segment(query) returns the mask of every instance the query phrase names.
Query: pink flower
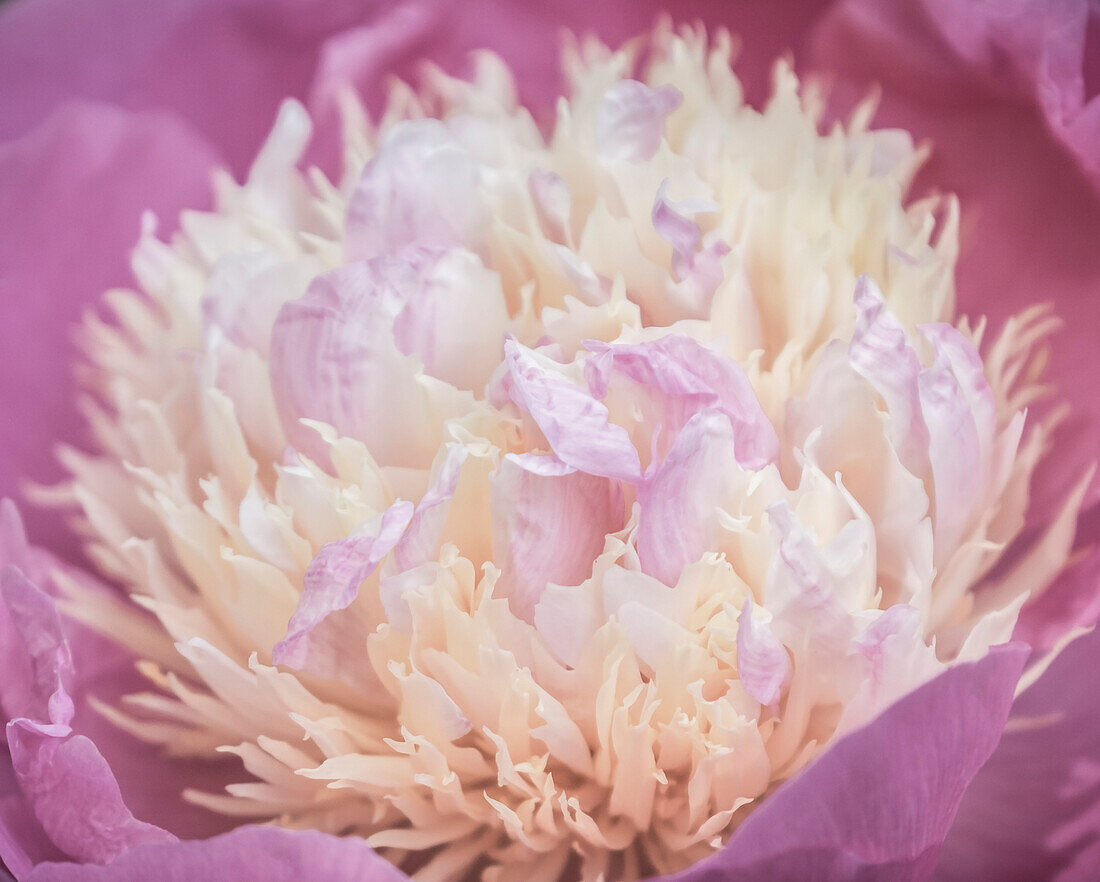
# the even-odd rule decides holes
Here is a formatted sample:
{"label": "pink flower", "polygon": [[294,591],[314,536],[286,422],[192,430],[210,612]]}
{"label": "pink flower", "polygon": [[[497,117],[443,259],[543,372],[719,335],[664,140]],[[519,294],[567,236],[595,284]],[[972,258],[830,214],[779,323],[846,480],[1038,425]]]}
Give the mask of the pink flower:
{"label": "pink flower", "polygon": [[[70,329],[109,287],[130,284],[127,258],[151,209],[166,239],[180,210],[210,208],[213,169],[244,176],[278,112],[279,124],[239,195],[276,194],[264,213],[323,239],[326,214],[305,216],[289,170],[302,152],[336,178],[344,86],[353,85],[378,115],[388,75],[412,76],[420,58],[468,73],[467,51],[487,47],[504,58],[537,122],[548,130],[560,91],[557,29],[590,30],[612,45],[651,28],[660,3],[410,2],[195,0],[154,4],[18,0],[0,8],[0,347],[4,360],[1,492],[76,474],[75,494],[98,534],[85,553],[53,511],[22,506],[34,546],[9,502],[0,511],[0,703],[9,722],[0,779],[0,857],[19,879],[407,879],[386,856],[422,847],[390,833],[339,837],[348,789],[411,816],[451,819],[447,843],[466,839],[493,861],[523,875],[578,873],[549,827],[501,797],[468,813],[443,811],[455,781],[519,779],[506,725],[488,753],[461,745],[499,693],[529,699],[548,763],[611,792],[612,815],[645,829],[664,766],[602,768],[598,745],[645,737],[660,702],[642,697],[644,719],[589,729],[570,705],[592,644],[629,647],[642,684],[670,684],[669,670],[738,670],[741,710],[768,725],[812,661],[852,678],[834,738],[812,763],[813,741],[768,742],[769,761],[790,774],[730,786],[727,810],[718,779],[693,778],[715,795],[682,848],[714,851],[668,878],[1085,878],[1100,859],[1100,713],[1091,672],[1100,655],[1094,634],[1058,644],[1099,614],[1096,488],[1089,480],[1100,415],[1092,353],[1100,308],[1100,16],[1086,2],[677,4],[676,17],[731,28],[745,45],[736,67],[750,101],[764,99],[773,58],[791,48],[799,71],[831,79],[830,117],[841,118],[880,82],[875,135],[856,125],[841,167],[901,182],[915,153],[905,131],[933,145],[913,191],[959,195],[958,313],[987,316],[994,331],[1036,302],[1051,301],[1060,319],[1047,374],[1071,409],[1045,445],[1018,445],[1023,422],[1051,415],[1027,352],[1051,327],[1034,311],[992,344],[950,325],[951,236],[891,256],[932,301],[913,305],[862,276],[844,307],[842,345],[823,346],[800,395],[761,385],[750,352],[798,339],[803,315],[757,316],[723,343],[646,329],[701,321],[728,306],[733,260],[720,212],[729,194],[687,192],[678,166],[651,182],[631,169],[654,159],[691,93],[621,78],[597,101],[592,152],[631,199],[621,214],[651,224],[649,245],[672,269],[655,277],[640,250],[621,279],[616,235],[582,247],[571,224],[576,168],[536,169],[519,192],[539,232],[530,261],[577,292],[538,317],[552,334],[535,337],[481,255],[502,204],[487,205],[472,153],[506,141],[421,120],[393,128],[351,188],[332,249],[280,264],[264,252],[218,264],[185,341],[156,337],[174,357],[140,362],[187,378],[224,370],[194,432],[216,440],[206,471],[190,475],[191,439],[116,384],[78,400]],[[687,657],[715,551],[752,558],[751,538],[728,540],[749,522],[768,546],[766,604],[750,584]],[[159,384],[124,362],[117,326],[141,350],[148,327],[187,324],[117,296],[115,315],[83,338],[100,378]],[[172,505],[153,539],[129,529],[142,493],[175,499],[158,475],[220,481],[231,517],[208,487],[205,515]],[[467,684],[424,633],[467,615],[469,652],[501,638],[481,679]],[[189,267],[145,227],[135,266],[154,297]],[[255,459],[298,497],[296,533],[247,468],[260,438],[271,442]],[[168,705],[191,687],[175,649],[205,684],[218,683],[216,725],[192,726],[206,699]],[[396,696],[402,732],[340,729],[340,713],[370,720]],[[448,542],[501,566],[499,583],[468,581]],[[856,450],[875,481],[832,486],[829,468]],[[589,315],[636,313],[635,337],[603,336]],[[478,291],[477,320],[456,344],[455,292]],[[138,605],[88,572],[128,583],[142,566],[151,589]],[[115,422],[127,424],[114,464],[53,446],[110,447]],[[163,713],[195,738],[128,723],[130,712]],[[130,731],[187,755],[228,748],[226,763],[166,757]],[[562,803],[558,820],[584,839],[588,805]],[[242,394],[256,364],[270,365],[270,399]],[[430,675],[402,661],[420,639],[441,667]],[[959,550],[988,555],[1000,535],[1013,540],[988,573]],[[350,659],[341,649],[384,622],[386,637]],[[192,241],[216,249],[222,232],[193,215]],[[297,709],[246,732],[267,710],[260,692]],[[449,774],[420,771],[416,790],[406,767],[439,756]],[[873,446],[854,427],[868,414],[886,421]],[[826,478],[823,490],[787,454],[795,447]],[[231,567],[235,586],[212,601],[186,592],[221,585]],[[861,568],[869,522],[878,543],[870,577]],[[764,486],[767,509],[726,511]],[[906,593],[922,566],[940,594]],[[954,662],[945,666],[923,643],[922,622]],[[760,475],[803,473],[797,494]],[[917,486],[933,488],[919,512],[901,510]],[[234,534],[224,542],[193,518],[209,516]],[[1061,653],[1023,674],[1027,651]],[[504,844],[484,835],[484,816],[508,832]],[[171,568],[147,548],[175,541]],[[758,742],[722,721],[746,755]],[[494,684],[490,671],[507,671],[518,692]],[[723,849],[701,841],[733,825]],[[848,595],[897,592],[897,603]],[[79,410],[100,427],[94,446]],[[299,818],[278,828],[249,820]]]}

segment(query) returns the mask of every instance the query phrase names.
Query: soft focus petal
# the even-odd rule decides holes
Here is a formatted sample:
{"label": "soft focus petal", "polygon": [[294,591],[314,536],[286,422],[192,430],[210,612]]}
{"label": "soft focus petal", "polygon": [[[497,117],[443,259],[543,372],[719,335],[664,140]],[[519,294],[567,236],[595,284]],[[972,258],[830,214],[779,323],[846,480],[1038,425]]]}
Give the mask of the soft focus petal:
{"label": "soft focus petal", "polygon": [[605,94],[598,108],[596,122],[597,146],[601,157],[607,160],[624,160],[637,163],[652,158],[660,144],[665,119],[681,104],[682,95],[675,87],[663,86],[654,89],[640,82],[628,79],[617,82]]}
{"label": "soft focus petal", "polygon": [[769,797],[746,821],[721,852],[669,878],[678,882],[716,882],[729,878],[744,880],[793,879],[844,880],[920,879],[932,870],[967,784],[994,750],[1027,652],[1017,644],[994,648],[984,660],[953,667],[888,708],[874,721],[835,744],[817,762]]}
{"label": "soft focus petal", "polygon": [[447,246],[476,247],[489,218],[477,187],[478,168],[473,158],[440,121],[432,119],[405,121],[387,134],[375,155],[367,165],[349,201],[345,250],[349,260],[370,258],[393,253],[410,244],[425,243]]}
{"label": "soft focus petal", "polygon": [[322,879],[334,882],[400,882],[409,878],[374,853],[361,837],[342,838],[311,831],[295,831],[270,827],[246,826],[230,833],[200,842],[136,846],[107,867],[70,864],[42,864],[26,877],[26,882],[144,882],[153,878],[170,882],[237,882],[249,879],[261,879],[267,882],[299,882],[304,879]]}
{"label": "soft focus petal", "polygon": [[[188,127],[161,114],[134,115],[99,105],[68,105],[25,138],[0,145],[0,346],[5,365],[0,375],[0,407],[6,418],[0,422],[0,495],[15,495],[22,480],[49,481],[61,477],[52,444],[82,438],[71,374],[77,355],[71,343],[71,326],[84,308],[107,289],[129,281],[128,255],[139,236],[141,213],[147,209],[169,220],[184,206],[205,206],[209,201],[209,176],[216,154]],[[58,549],[64,541],[56,516],[33,510],[28,513],[28,526],[41,542]]]}
{"label": "soft focus petal", "polygon": [[243,173],[268,130],[278,104],[287,96],[304,97],[315,67],[319,45],[332,33],[376,13],[370,0],[328,0],[324,2],[233,0],[167,0],[154,6],[133,0],[110,0],[92,5],[74,0],[29,0],[5,5],[0,17],[0,140],[28,132],[58,106],[74,98],[108,101],[133,110],[164,108],[183,118],[227,156],[236,171]]}
{"label": "soft focus petal", "polygon": [[[1100,104],[1095,96],[1096,18],[1084,0],[1057,3],[957,4],[918,0],[887,4],[849,0],[836,6],[816,31],[806,59],[811,67],[835,72],[834,108],[837,112],[863,98],[874,82],[883,87],[876,125],[902,127],[933,144],[931,157],[914,184],[917,196],[931,190],[957,193],[962,211],[956,285],[959,312],[973,316],[988,315],[994,328],[1031,303],[1049,301],[1068,326],[1054,337],[1047,376],[1073,405],[1070,426],[1055,439],[1062,450],[1041,466],[1029,519],[1049,517],[1095,453],[1094,437],[1100,414],[1100,397],[1095,394],[1094,328],[1100,327],[1100,298],[1095,297],[1100,271],[1100,200],[1095,196],[1097,136],[1083,137],[1067,150],[1066,133],[1094,127]],[[1052,121],[1051,108],[1060,108],[1061,126]],[[1095,488],[1085,507],[1098,498]]]}

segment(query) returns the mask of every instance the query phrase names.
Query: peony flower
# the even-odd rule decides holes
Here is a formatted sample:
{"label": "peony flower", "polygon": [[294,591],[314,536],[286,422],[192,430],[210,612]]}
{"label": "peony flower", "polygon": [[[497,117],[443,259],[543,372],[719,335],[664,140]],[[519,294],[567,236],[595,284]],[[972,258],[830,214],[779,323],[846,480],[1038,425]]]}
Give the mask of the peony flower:
{"label": "peony flower", "polygon": [[[45,533],[30,545],[14,503],[1,506],[0,634],[7,727],[0,856],[18,879],[605,879],[1086,877],[1096,860],[1096,716],[1091,674],[1097,609],[1091,389],[1085,371],[1096,264],[1095,149],[1085,6],[1036,4],[1002,12],[846,3],[780,27],[705,9],[709,27],[570,9],[562,22],[603,35],[566,38],[557,79],[549,41],[522,6],[490,4],[484,17],[412,5],[366,13],[350,4],[183,4],[138,17],[93,17],[88,33],[25,0],[0,12],[9,134],[32,128],[0,153],[16,245],[7,279],[51,298],[5,298],[17,395],[43,395],[67,359],[40,355],[35,310],[111,285],[137,210],[144,209],[128,287],[111,287],[77,332],[82,441],[66,429],[68,409],[13,422],[12,473],[54,481],[27,489]],[[124,27],[135,31],[116,67],[90,55],[77,92],[124,107],[69,105],[35,126],[53,96],[70,97],[63,69],[26,60],[34,35],[115,43]],[[179,76],[138,77],[184,45],[209,49],[208,76],[265,87],[243,115],[229,90],[199,102],[194,55]],[[424,54],[442,63],[382,87],[381,76]],[[802,78],[775,51],[790,44],[811,60]],[[747,49],[745,81],[734,73],[736,25]],[[452,73],[468,43],[501,50],[475,52],[461,77]],[[58,441],[59,481],[37,456]],[[1037,156],[1029,181],[1009,181],[1008,171]],[[216,162],[212,201],[195,194]],[[252,138],[275,116],[254,159]]]}

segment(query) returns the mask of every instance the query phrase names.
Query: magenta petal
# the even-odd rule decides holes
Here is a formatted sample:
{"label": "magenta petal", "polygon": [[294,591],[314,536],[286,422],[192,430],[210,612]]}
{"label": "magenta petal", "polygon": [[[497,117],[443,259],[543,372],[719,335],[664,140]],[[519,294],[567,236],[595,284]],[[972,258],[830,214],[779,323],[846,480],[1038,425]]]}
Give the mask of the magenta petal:
{"label": "magenta petal", "polygon": [[302,882],[309,879],[337,882],[407,882],[408,877],[371,850],[364,839],[357,837],[342,838],[313,831],[296,831],[273,827],[250,825],[208,840],[134,847],[107,867],[56,863],[40,865],[27,875],[24,882],[150,882],[245,882],[250,879],[268,882]]}
{"label": "magenta petal", "polygon": [[722,852],[666,879],[670,882],[763,882],[767,880],[891,880],[924,878],[931,872],[967,785],[997,744],[1027,652],[1018,643],[993,648],[983,660],[955,666],[892,705],[871,723],[838,741],[808,768],[768,797],[737,831]]}
{"label": "magenta petal", "polygon": [[1022,693],[1013,706],[1011,718],[997,748],[967,790],[941,855],[935,879],[956,882],[978,879],[1035,879],[1082,880],[1094,878],[1100,851],[1100,699],[1093,674],[1100,665],[1100,631],[1094,631],[1071,642],[1036,683]]}
{"label": "magenta petal", "polygon": [[91,740],[83,736],[57,737],[44,727],[24,718],[8,723],[7,733],[12,763],[19,784],[37,819],[48,836],[63,851],[78,861],[108,862],[133,845],[146,842],[174,842],[177,838],[153,825],[136,820],[124,803],[117,783],[108,765]]}
{"label": "magenta petal", "polygon": [[[17,495],[22,480],[51,481],[63,476],[52,449],[57,441],[75,442],[83,436],[71,370],[78,357],[71,343],[72,326],[85,308],[110,287],[129,283],[128,257],[139,236],[142,211],[150,210],[174,226],[176,214],[183,206],[206,207],[210,197],[209,175],[217,159],[212,149],[184,124],[157,113],[135,115],[101,105],[67,105],[27,136],[0,146],[0,353],[4,353],[0,382],[0,449],[0,495]],[[27,522],[34,536],[58,550],[68,535],[53,512],[30,511]],[[8,109],[0,102],[0,120]]]}
{"label": "magenta petal", "polygon": [[379,516],[368,523],[355,535],[324,545],[308,567],[300,600],[288,626],[287,634],[273,649],[272,655],[274,662],[301,668],[306,663],[310,653],[310,636],[312,631],[333,613],[347,608],[357,597],[360,583],[370,575],[398,542],[413,516],[413,505],[400,499]]}
{"label": "magenta petal", "polygon": [[4,675],[0,684],[0,699],[6,718],[23,717],[49,722],[52,727],[66,732],[74,714],[74,706],[63,682],[72,677],[72,660],[69,647],[63,636],[57,611],[51,598],[36,587],[16,568],[6,565],[0,573],[0,592],[4,605],[0,612],[0,656],[3,660]]}

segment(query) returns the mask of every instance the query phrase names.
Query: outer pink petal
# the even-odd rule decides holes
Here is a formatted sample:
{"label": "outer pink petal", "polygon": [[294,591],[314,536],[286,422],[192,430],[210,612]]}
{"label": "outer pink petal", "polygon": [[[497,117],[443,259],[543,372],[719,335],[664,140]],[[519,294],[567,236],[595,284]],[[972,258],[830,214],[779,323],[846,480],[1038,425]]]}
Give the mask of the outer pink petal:
{"label": "outer pink petal", "polygon": [[1072,642],[1033,686],[1022,693],[1013,706],[1010,720],[997,748],[966,792],[936,871],[936,880],[1006,879],[1025,880],[1039,879],[1078,880],[1093,879],[1100,854],[1100,710],[1094,673],[1100,665],[1100,632],[1094,631]]}
{"label": "outer pink petal", "polygon": [[151,4],[138,0],[104,0],[95,4],[73,0],[24,0],[3,5],[0,17],[0,140],[27,132],[60,105],[74,98],[108,101],[132,110],[163,108],[186,120],[228,157],[236,173],[244,172],[268,131],[280,101],[288,96],[304,97],[312,77],[321,43],[335,32],[380,15],[382,4],[368,0],[169,0]]}
{"label": "outer pink petal", "polygon": [[1019,645],[994,647],[982,661],[955,666],[894,704],[868,725],[837,742],[810,767],[768,797],[718,854],[666,879],[670,882],[716,882],[734,878],[742,882],[773,880],[917,880],[930,874],[968,783],[993,751],[1007,715],[1027,651]]}
{"label": "outer pink petal", "polygon": [[[15,495],[22,480],[50,481],[62,476],[54,460],[53,443],[81,439],[71,372],[78,356],[70,341],[72,327],[82,310],[108,288],[129,283],[128,256],[139,236],[141,211],[149,208],[174,226],[176,213],[183,205],[205,206],[209,200],[209,173],[215,163],[215,153],[188,127],[161,114],[134,115],[104,106],[69,104],[26,138],[0,145],[0,350],[3,360],[0,381],[0,495]],[[60,519],[34,510],[27,517],[33,533],[53,548],[61,547],[64,533],[54,534]]]}
{"label": "outer pink petal", "polygon": [[13,769],[27,802],[44,831],[57,847],[76,860],[104,863],[113,859],[134,845],[147,842],[175,842],[176,837],[156,826],[137,820],[125,805],[117,782],[109,766],[92,741],[81,735],[61,736],[51,733],[49,728],[26,719],[18,719],[8,723],[7,734]]}
{"label": "outer pink petal", "polygon": [[[125,694],[148,689],[148,682],[134,671],[133,659],[114,645],[55,612],[52,599],[57,593],[53,572],[60,568],[84,589],[111,594],[111,590],[35,548],[27,546],[16,508],[6,501],[0,505],[0,563],[16,615],[3,605],[4,722],[15,716],[31,722],[31,732],[23,722],[23,751],[15,751],[24,780],[31,766],[41,766],[40,754],[53,756],[56,762],[69,761],[76,750],[86,774],[64,778],[63,785],[81,786],[80,798],[114,806],[103,810],[117,821],[127,819],[126,806],[137,816],[185,836],[209,835],[226,829],[226,820],[185,803],[180,796],[187,786],[217,791],[230,775],[240,778],[239,765],[167,759],[156,749],[115,728],[87,703],[90,695],[111,704]],[[60,856],[42,829],[5,753],[0,794],[0,857],[12,868]],[[74,736],[68,736],[70,712],[59,695],[59,682],[72,697],[76,715],[70,718]],[[61,744],[78,737],[90,739],[83,747],[59,749]],[[57,797],[64,804],[77,798],[60,786]],[[87,787],[92,771],[98,777],[96,787]],[[116,802],[119,788],[124,806]],[[134,829],[149,831],[136,821]],[[55,731],[55,738],[38,737]],[[149,769],[155,766],[157,775],[149,776]],[[105,760],[114,779],[107,777]]]}
{"label": "outer pink petal", "polygon": [[243,882],[248,879],[268,882],[299,882],[315,879],[330,882],[401,882],[409,878],[372,851],[364,839],[357,837],[342,838],[311,831],[298,831],[251,825],[205,841],[135,847],[107,867],[58,863],[42,864],[26,876],[25,882],[147,882],[152,879],[162,882]]}

